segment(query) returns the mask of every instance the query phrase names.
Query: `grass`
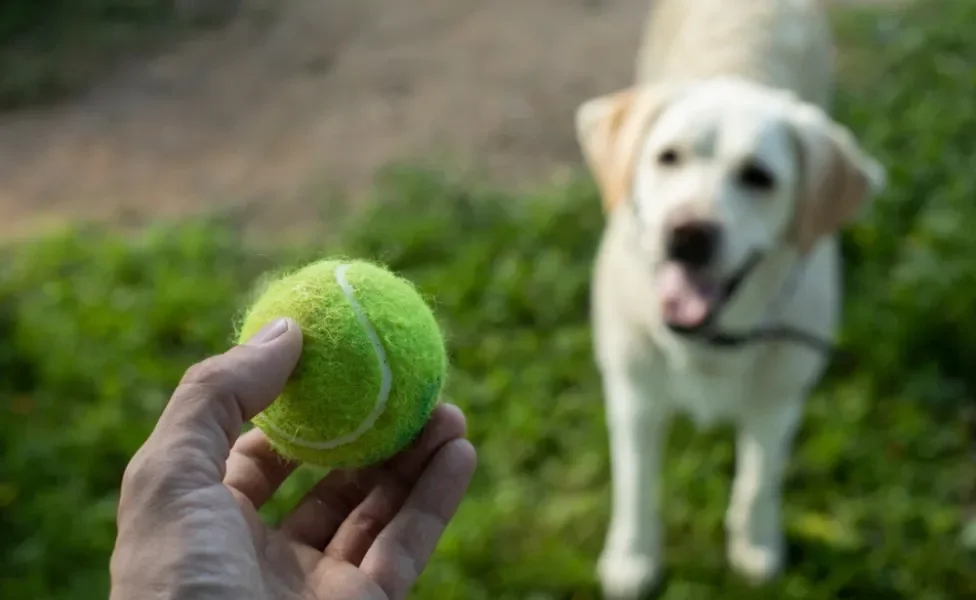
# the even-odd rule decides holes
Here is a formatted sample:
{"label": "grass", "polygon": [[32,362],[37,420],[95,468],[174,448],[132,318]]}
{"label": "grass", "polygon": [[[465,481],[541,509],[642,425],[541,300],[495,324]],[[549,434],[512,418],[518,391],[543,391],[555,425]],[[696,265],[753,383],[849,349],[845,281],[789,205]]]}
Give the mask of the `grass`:
{"label": "grass", "polygon": [[[230,222],[217,218],[157,224],[135,237],[83,226],[5,249],[0,266],[0,513],[0,589],[2,597],[89,600],[107,597],[106,561],[113,544],[116,491],[124,464],[144,439],[177,380],[189,363],[228,347],[235,317],[261,273],[337,251],[382,260],[436,298],[436,310],[448,337],[452,368],[447,397],[464,408],[481,461],[470,493],[413,596],[417,600],[581,600],[599,598],[591,571],[605,532],[609,496],[606,434],[587,318],[590,265],[603,221],[592,183],[583,175],[522,197],[473,186],[442,173],[403,167],[390,169],[376,184],[376,212],[359,215],[322,247],[252,244]],[[726,570],[721,523],[734,455],[728,430],[700,434],[681,421],[672,436],[666,472],[670,580],[662,596],[670,600],[767,598],[889,600],[946,600],[976,597],[976,551],[961,536],[974,503],[974,374],[968,358],[976,355],[976,235],[976,175],[970,165],[976,153],[976,74],[965,58],[976,55],[976,5],[959,0],[880,19],[871,12],[847,16],[837,25],[849,51],[837,113],[890,168],[890,188],[860,224],[845,234],[847,292],[842,346],[857,360],[836,365],[814,393],[788,475],[785,512],[790,546],[790,567],[780,582],[754,591]],[[317,474],[305,469],[289,481],[263,513],[273,522],[293,505]]]}

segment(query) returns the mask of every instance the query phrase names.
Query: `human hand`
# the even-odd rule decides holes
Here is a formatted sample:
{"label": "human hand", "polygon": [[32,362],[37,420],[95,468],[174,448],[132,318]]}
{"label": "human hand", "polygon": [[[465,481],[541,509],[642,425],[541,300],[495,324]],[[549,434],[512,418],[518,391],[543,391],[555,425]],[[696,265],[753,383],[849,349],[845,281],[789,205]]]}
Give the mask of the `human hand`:
{"label": "human hand", "polygon": [[112,588],[110,600],[199,599],[401,600],[405,598],[425,566],[466,491],[476,465],[475,448],[464,438],[465,424],[461,410],[449,405],[439,405],[415,444],[384,464],[356,471],[330,471],[276,528],[267,527],[257,512],[297,466],[276,455],[259,429],[240,435],[243,424],[277,398],[299,357],[302,345],[301,329],[291,320],[283,320],[269,325],[248,342],[189,368],[149,437],[132,459],[123,476],[118,514],[118,535],[110,566]]}

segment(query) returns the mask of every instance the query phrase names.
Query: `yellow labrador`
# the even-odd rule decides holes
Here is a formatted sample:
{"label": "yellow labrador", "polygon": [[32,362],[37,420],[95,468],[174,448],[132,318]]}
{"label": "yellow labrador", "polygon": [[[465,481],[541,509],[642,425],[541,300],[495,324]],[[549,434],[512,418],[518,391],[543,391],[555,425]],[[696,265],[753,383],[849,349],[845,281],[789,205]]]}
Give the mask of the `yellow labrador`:
{"label": "yellow labrador", "polygon": [[832,46],[826,21],[815,0],[657,0],[652,4],[635,87],[586,101],[578,108],[576,124],[581,147],[600,188],[608,218],[593,276],[592,316],[598,365],[603,381],[611,443],[613,498],[611,523],[598,570],[607,597],[634,599],[655,586],[663,562],[658,485],[663,443],[671,417],[681,411],[704,427],[725,419],[737,427],[736,474],[726,520],[728,561],[735,569],[758,583],[774,577],[783,566],[784,548],[780,511],[782,477],[808,389],[819,379],[828,359],[826,351],[839,317],[840,261],[836,231],[851,220],[884,185],[885,169],[861,148],[848,130],[828,116]]}

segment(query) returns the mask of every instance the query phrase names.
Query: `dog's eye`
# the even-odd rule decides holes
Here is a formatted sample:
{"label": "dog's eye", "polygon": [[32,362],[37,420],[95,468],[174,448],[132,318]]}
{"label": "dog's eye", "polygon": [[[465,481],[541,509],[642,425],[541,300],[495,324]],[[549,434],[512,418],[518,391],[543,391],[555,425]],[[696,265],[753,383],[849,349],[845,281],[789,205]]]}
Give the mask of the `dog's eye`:
{"label": "dog's eye", "polygon": [[657,160],[658,164],[662,165],[671,166],[678,164],[680,157],[677,151],[672,148],[665,149],[658,155]]}
{"label": "dog's eye", "polygon": [[740,182],[747,187],[759,191],[769,191],[774,185],[774,179],[769,170],[762,166],[755,163],[749,163],[742,168],[739,174]]}

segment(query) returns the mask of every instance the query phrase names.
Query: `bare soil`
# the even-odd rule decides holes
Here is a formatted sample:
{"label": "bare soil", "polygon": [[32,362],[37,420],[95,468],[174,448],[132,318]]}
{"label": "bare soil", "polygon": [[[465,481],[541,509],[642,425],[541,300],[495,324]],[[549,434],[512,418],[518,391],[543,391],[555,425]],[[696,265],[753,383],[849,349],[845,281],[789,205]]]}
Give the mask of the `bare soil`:
{"label": "bare soil", "polygon": [[136,222],[225,206],[240,206],[259,226],[279,230],[320,218],[311,198],[328,187],[354,196],[366,190],[378,168],[399,160],[448,161],[451,166],[477,169],[489,179],[511,187],[539,183],[580,160],[572,125],[574,108],[588,97],[629,84],[647,0],[281,0],[269,11],[248,3],[228,26],[200,35],[157,56],[135,62],[99,81],[85,94],[58,106],[0,116],[0,232],[13,236],[51,220],[91,219]]}

